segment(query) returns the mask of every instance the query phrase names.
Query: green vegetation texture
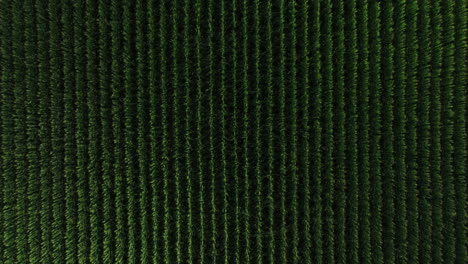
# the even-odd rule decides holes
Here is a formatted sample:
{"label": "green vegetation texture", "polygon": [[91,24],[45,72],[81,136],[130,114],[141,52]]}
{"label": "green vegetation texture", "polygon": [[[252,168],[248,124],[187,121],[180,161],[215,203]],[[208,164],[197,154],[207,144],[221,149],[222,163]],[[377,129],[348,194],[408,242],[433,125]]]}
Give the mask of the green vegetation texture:
{"label": "green vegetation texture", "polygon": [[467,263],[467,78],[467,0],[52,0],[0,0],[0,264],[74,264],[221,263],[408,264]]}

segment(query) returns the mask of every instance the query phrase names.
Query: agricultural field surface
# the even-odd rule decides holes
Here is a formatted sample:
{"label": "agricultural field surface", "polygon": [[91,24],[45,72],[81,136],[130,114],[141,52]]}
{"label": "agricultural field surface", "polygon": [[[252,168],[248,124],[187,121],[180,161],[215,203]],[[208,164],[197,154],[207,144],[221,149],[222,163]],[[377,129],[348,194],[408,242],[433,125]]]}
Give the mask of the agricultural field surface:
{"label": "agricultural field surface", "polygon": [[468,0],[0,0],[0,264],[143,264],[160,263],[219,264],[307,263],[316,264],[468,264],[467,217],[467,86],[467,44]]}

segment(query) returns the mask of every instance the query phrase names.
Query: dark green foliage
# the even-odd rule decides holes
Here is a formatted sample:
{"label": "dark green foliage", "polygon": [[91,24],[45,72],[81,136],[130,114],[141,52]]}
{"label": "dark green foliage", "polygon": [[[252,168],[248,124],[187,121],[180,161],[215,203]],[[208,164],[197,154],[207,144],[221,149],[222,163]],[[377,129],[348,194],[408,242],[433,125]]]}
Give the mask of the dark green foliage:
{"label": "dark green foliage", "polygon": [[331,1],[323,1],[320,10],[320,16],[319,20],[321,21],[320,34],[321,73],[322,107],[321,123],[322,133],[321,137],[322,167],[320,172],[322,176],[322,205],[321,203],[323,218],[322,223],[323,251],[328,253],[323,255],[323,263],[334,263],[334,212],[333,208],[334,200],[334,174],[333,166],[334,158],[333,153],[334,149],[333,116],[333,66],[332,59],[333,55],[332,29],[332,16],[327,15],[331,13]]}
{"label": "dark green foliage", "polygon": [[[441,121],[441,87],[440,83],[441,63],[441,52],[440,48],[441,42],[441,27],[440,4],[438,1],[433,1],[431,11],[431,29],[432,33],[431,40],[431,67],[432,71],[431,75],[430,102],[430,120],[431,124],[430,155],[431,186],[432,192],[432,209],[433,243],[431,259],[433,263],[442,263],[442,189],[441,166],[441,129],[440,125]],[[451,178],[450,172],[444,174],[446,179]],[[452,92],[447,89],[444,93],[450,94]],[[446,124],[445,128],[449,128],[451,124]],[[447,153],[445,157],[450,157],[451,153]],[[450,143],[450,138],[444,142]],[[450,159],[446,163],[451,164]]]}
{"label": "dark green foliage", "polygon": [[370,221],[371,237],[371,247],[372,263],[383,263],[382,240],[382,183],[381,168],[382,164],[381,155],[381,129],[382,125],[381,120],[381,71],[380,16],[380,7],[378,2],[373,2],[369,4],[369,61],[370,67],[369,90],[370,90],[369,101],[370,139],[369,147],[370,149],[370,183],[371,187],[370,192],[370,205],[371,217]]}
{"label": "dark green foliage", "polygon": [[410,0],[389,1],[183,0],[166,1],[154,0],[6,0],[0,2],[0,263],[328,263],[466,263],[466,150],[466,1]]}
{"label": "dark green foliage", "polygon": [[459,264],[466,262],[467,255],[466,248],[466,240],[467,236],[466,225],[466,193],[466,177],[468,161],[467,153],[468,149],[466,130],[467,129],[466,116],[467,107],[466,76],[466,71],[467,39],[466,34],[467,30],[466,11],[467,6],[466,1],[457,1],[452,9],[444,9],[449,15],[451,10],[454,12],[454,69],[454,82],[453,111],[454,135],[453,139],[454,155],[454,174],[455,196],[455,210],[456,214],[454,218],[455,238],[455,252],[445,251],[446,255],[451,254],[455,256],[455,263]]}
{"label": "dark green foliage", "polygon": [[416,111],[418,118],[417,130],[418,136],[417,144],[418,164],[417,182],[419,198],[419,220],[420,225],[419,234],[419,261],[423,263],[431,263],[431,257],[432,243],[427,243],[427,241],[432,241],[432,209],[431,205],[432,195],[431,187],[430,156],[430,132],[431,127],[430,118],[430,80],[431,76],[430,59],[430,45],[431,39],[429,34],[430,30],[430,5],[428,1],[418,1],[419,9],[417,27],[418,46],[417,85],[418,94]]}
{"label": "dark green foliage", "polygon": [[357,40],[356,17],[356,0],[345,2],[344,9],[344,16],[345,24],[344,28],[345,46],[344,74],[345,92],[344,90],[346,118],[345,120],[346,140],[346,201],[346,230],[345,228],[347,256],[346,263],[359,263],[358,222],[358,183],[357,146],[357,67],[358,59]]}
{"label": "dark green foliage", "polygon": [[358,155],[358,201],[359,241],[359,263],[371,263],[370,224],[370,207],[369,194],[370,188],[369,175],[370,171],[369,156],[369,66],[368,14],[368,5],[367,1],[361,0],[356,4],[357,12],[362,15],[357,16],[357,40],[358,60],[357,67],[358,71],[357,76],[357,93],[358,137],[357,141]]}
{"label": "dark green foliage", "polygon": [[407,228],[408,224],[407,215],[407,171],[406,154],[407,148],[406,125],[407,121],[406,106],[407,99],[406,82],[407,81],[405,73],[407,63],[405,58],[407,49],[405,42],[405,31],[407,27],[405,17],[406,13],[405,6],[405,1],[398,1],[394,6],[393,18],[394,26],[394,36],[393,40],[394,46],[394,118],[394,138],[395,168],[394,173],[395,185],[395,217],[394,221],[395,225],[395,263],[407,263]]}
{"label": "dark green foliage", "polygon": [[64,65],[63,69],[64,79],[64,108],[65,138],[65,152],[64,158],[65,162],[64,173],[65,177],[66,205],[66,249],[68,257],[66,263],[78,263],[78,224],[77,183],[76,162],[77,158],[75,133],[77,125],[73,122],[76,109],[75,100],[75,81],[74,50],[73,13],[72,9],[73,5],[70,1],[64,1],[62,8],[63,13],[62,22],[64,26],[62,33],[64,41],[63,42]]}
{"label": "dark green foliage", "polygon": [[334,251],[336,263],[346,263],[346,243],[345,236],[346,228],[345,209],[347,201],[346,198],[346,170],[345,166],[346,160],[346,141],[345,120],[346,116],[345,105],[345,85],[344,74],[345,68],[344,64],[345,50],[344,17],[344,3],[341,1],[334,1],[332,4],[332,19],[333,59],[333,110],[334,154],[334,187],[334,202],[333,206],[334,214],[334,235],[335,249]]}
{"label": "dark green foliage", "polygon": [[30,250],[28,261],[32,263],[41,261],[41,230],[40,226],[41,212],[38,208],[41,208],[41,189],[39,177],[40,177],[40,165],[39,160],[40,156],[39,147],[39,137],[38,133],[39,126],[38,101],[39,97],[38,90],[39,85],[37,84],[38,78],[37,56],[36,52],[38,43],[36,37],[36,31],[37,15],[34,11],[34,1],[25,1],[24,5],[25,17],[25,36],[34,36],[30,38],[26,38],[24,42],[25,52],[26,75],[25,79],[26,83],[26,117],[27,149],[28,171],[28,181],[27,190],[29,199],[28,208],[29,221],[28,222],[28,246]]}
{"label": "dark green foliage", "polygon": [[406,15],[405,13],[406,27],[405,34],[406,54],[405,58],[406,62],[406,72],[405,70],[406,83],[405,87],[406,95],[405,111],[407,118],[407,123],[405,124],[406,132],[406,149],[405,153],[406,169],[407,174],[406,178],[407,200],[408,228],[408,263],[418,263],[419,255],[419,250],[418,243],[419,239],[418,202],[417,175],[418,164],[417,161],[417,130],[418,116],[416,111],[418,103],[417,96],[418,96],[417,85],[417,78],[416,74],[417,70],[417,37],[416,33],[417,27],[417,2],[413,1],[407,1],[405,7]]}
{"label": "dark green foliage", "polygon": [[381,7],[381,90],[381,110],[382,132],[381,136],[382,166],[382,193],[383,197],[382,216],[383,257],[385,262],[392,263],[395,261],[395,240],[395,226],[394,219],[395,215],[394,200],[395,193],[394,192],[394,133],[393,129],[394,123],[394,60],[393,55],[394,50],[392,45],[394,35],[393,28],[393,3],[390,1],[383,1]]}
{"label": "dark green foliage", "polygon": [[[441,167],[441,183],[442,187],[441,194],[441,199],[442,215],[440,221],[440,227],[442,235],[440,239],[442,245],[440,251],[441,259],[450,263],[454,263],[457,257],[455,254],[456,241],[455,236],[455,216],[457,213],[455,210],[455,188],[457,173],[455,170],[459,163],[459,153],[455,154],[456,144],[463,146],[464,138],[460,135],[454,135],[455,127],[459,129],[458,120],[463,120],[464,117],[455,116],[455,109],[459,109],[464,106],[464,94],[457,91],[458,87],[454,85],[455,67],[454,63],[457,59],[453,57],[454,55],[454,21],[453,10],[454,6],[449,3],[441,1],[441,27],[442,31],[441,38],[441,80],[440,94],[441,106]],[[460,182],[461,186],[463,186],[463,182]],[[463,234],[465,231],[459,231]],[[462,100],[457,102],[456,100]]]}

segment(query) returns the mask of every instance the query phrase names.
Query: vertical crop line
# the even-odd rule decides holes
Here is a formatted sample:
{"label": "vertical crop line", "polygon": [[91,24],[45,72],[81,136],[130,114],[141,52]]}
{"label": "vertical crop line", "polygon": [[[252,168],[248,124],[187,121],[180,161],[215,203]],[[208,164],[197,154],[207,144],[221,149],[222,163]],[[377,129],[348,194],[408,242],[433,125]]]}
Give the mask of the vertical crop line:
{"label": "vertical crop line", "polygon": [[284,0],[280,0],[279,21],[280,46],[279,85],[280,92],[279,97],[280,111],[279,115],[280,143],[280,151],[282,154],[280,160],[280,172],[279,176],[280,186],[280,195],[281,199],[280,203],[281,219],[279,235],[279,243],[280,263],[286,263],[287,259],[287,237],[286,214],[286,163],[286,132],[285,115],[286,101],[285,64],[286,60],[285,49],[285,9],[285,5]]}
{"label": "vertical crop line", "polygon": [[107,0],[100,0],[98,5],[99,35],[99,69],[100,109],[101,135],[102,163],[103,207],[103,263],[108,264],[114,263],[115,259],[115,202],[115,179],[112,168],[115,161],[113,147],[114,149],[114,139],[112,133],[112,114],[111,109],[112,105],[111,98],[111,43],[110,27],[109,23],[110,19],[110,13],[108,9],[109,3]]}
{"label": "vertical crop line", "polygon": [[238,110],[238,89],[239,85],[238,78],[238,47],[236,30],[238,30],[237,13],[237,1],[233,0],[232,5],[232,25],[234,30],[232,30],[232,70],[233,68],[232,82],[233,92],[232,90],[233,104],[233,131],[232,135],[233,139],[233,147],[234,151],[233,158],[234,168],[233,170],[235,199],[235,225],[234,252],[235,264],[241,264],[240,245],[241,232],[240,215],[240,202],[239,191],[240,193],[239,174],[240,166],[238,133],[239,129]]}
{"label": "vertical crop line", "polygon": [[[441,26],[442,20],[440,12],[440,1],[432,1],[430,11],[431,20],[430,24],[431,38],[431,57],[430,66],[431,68],[429,102],[430,107],[429,116],[429,121],[431,125],[430,130],[430,148],[429,159],[431,179],[431,189],[432,225],[433,229],[431,241],[432,246],[431,258],[433,263],[442,263],[442,258],[443,236],[442,231],[443,227],[442,218],[442,186],[441,163],[441,81],[441,67],[442,63],[441,42]],[[451,93],[450,88],[444,90],[444,93]],[[451,177],[448,173],[445,177]]]}
{"label": "vertical crop line", "polygon": [[[2,176],[3,198],[2,217],[4,222],[2,239],[3,249],[2,261],[7,264],[13,264],[16,260],[16,244],[15,201],[15,178],[14,135],[14,120],[13,116],[14,106],[14,97],[12,84],[14,83],[13,58],[11,51],[13,45],[12,36],[12,12],[10,12],[12,7],[10,1],[1,1],[2,14],[1,18],[2,26],[1,32],[2,36],[1,47],[1,51],[2,73],[0,82],[1,86],[0,90],[2,103],[0,106],[2,115],[2,138],[1,142],[2,154]],[[49,217],[48,221],[52,221],[51,217]]]}
{"label": "vertical crop line", "polygon": [[406,202],[407,200],[408,236],[408,246],[407,250],[408,254],[408,263],[418,263],[419,256],[418,249],[419,234],[418,209],[417,169],[418,167],[417,158],[417,125],[418,119],[417,110],[417,100],[418,96],[416,72],[417,72],[417,15],[418,9],[417,2],[408,0],[405,4],[405,20],[406,24],[405,35],[406,52],[405,59],[407,63],[405,71],[406,81],[405,90],[406,88],[406,95],[405,112],[407,117],[406,130],[406,137],[407,147],[405,152],[406,156],[405,158],[407,170],[407,181],[406,183],[407,195]]}
{"label": "vertical crop line", "polygon": [[332,9],[334,20],[333,27],[334,55],[334,88],[335,94],[333,103],[334,113],[334,137],[335,141],[334,154],[335,182],[334,191],[336,199],[334,199],[334,206],[335,216],[334,223],[336,239],[335,240],[335,258],[336,262],[341,264],[346,262],[346,221],[345,217],[346,201],[346,194],[345,190],[346,186],[346,162],[345,158],[346,152],[346,129],[345,124],[346,120],[345,105],[345,85],[344,80],[345,45],[344,22],[344,3],[340,1],[333,2]]}
{"label": "vertical crop line", "polygon": [[298,199],[298,181],[297,146],[297,115],[298,110],[297,101],[297,52],[296,48],[297,42],[296,23],[296,2],[291,0],[290,5],[291,19],[290,23],[291,37],[291,41],[290,45],[291,51],[291,63],[292,63],[290,71],[291,85],[291,151],[291,162],[290,166],[292,181],[291,195],[292,197],[291,205],[292,215],[292,263],[298,263],[299,259],[299,234]]}
{"label": "vertical crop line", "polygon": [[[161,261],[160,250],[160,217],[159,213],[160,203],[159,195],[158,158],[158,134],[160,126],[159,122],[157,109],[158,105],[157,80],[157,65],[158,61],[157,54],[157,33],[156,10],[155,1],[150,0],[145,7],[142,3],[141,9],[146,7],[147,37],[147,41],[148,71],[147,75],[148,87],[147,85],[149,100],[148,104],[149,110],[149,129],[148,134],[149,146],[147,159],[149,163],[147,170],[149,179],[147,184],[151,187],[147,194],[149,197],[147,203],[150,203],[146,206],[151,206],[151,214],[148,218],[148,232],[152,233],[146,237],[150,240],[147,250],[147,262],[152,263],[157,263]],[[143,254],[142,255],[142,259],[144,259]]]}
{"label": "vertical crop line", "polygon": [[249,128],[249,101],[248,92],[249,88],[248,75],[249,66],[248,43],[248,11],[247,0],[243,0],[242,21],[243,45],[243,61],[242,86],[244,91],[243,102],[243,139],[244,147],[243,145],[244,159],[244,195],[243,199],[244,203],[243,215],[244,227],[244,238],[245,256],[244,263],[250,263],[251,257],[250,241],[251,237],[249,219],[250,221],[250,197],[249,193],[250,189],[249,178],[249,140],[248,130]]}
{"label": "vertical crop line", "polygon": [[[303,214],[300,221],[305,231],[303,238],[304,243],[300,258],[307,262],[311,262],[311,251],[313,250],[311,238],[313,232],[321,230],[315,226],[311,229],[310,209],[311,205],[310,190],[310,179],[319,179],[319,175],[310,173],[310,149],[309,113],[310,105],[309,92],[311,87],[318,88],[318,86],[310,84],[309,71],[310,67],[309,62],[310,58],[309,49],[309,1],[305,1],[300,7],[301,11],[300,16],[300,27],[303,31],[303,38],[299,41],[304,43],[300,52],[304,58],[300,66],[301,83],[299,84],[302,90],[301,99],[299,107],[303,109],[303,115],[300,129],[304,130],[301,140],[302,144],[301,150],[303,153],[300,158],[301,164],[303,168],[302,176],[303,180]],[[313,45],[312,44],[313,52],[316,51],[317,43],[319,39],[317,32],[320,27],[313,20],[312,25],[315,34],[312,39]],[[313,74],[317,74],[320,69],[314,65],[312,66]],[[320,53],[315,53],[315,61],[319,61],[320,57]],[[321,215],[314,211],[314,221],[317,216],[320,220]],[[321,241],[320,235],[313,234],[317,241]],[[315,12],[318,10],[313,10],[313,19],[319,18]],[[320,193],[315,190],[311,192],[320,197]],[[311,77],[314,82],[318,76],[315,75]],[[320,163],[312,168],[320,169]],[[313,201],[312,206],[317,206],[316,201]],[[312,159],[313,163],[317,159]],[[313,255],[319,258],[321,256]],[[317,92],[315,95],[320,96]],[[314,110],[313,114],[317,114]],[[312,186],[318,187],[316,184]]]}
{"label": "vertical crop line", "polygon": [[157,19],[158,15],[156,8],[156,1],[151,0],[147,2],[148,36],[148,63],[149,71],[148,75],[149,103],[150,125],[151,129],[149,137],[150,143],[150,165],[149,170],[151,189],[151,204],[152,210],[151,214],[152,238],[152,251],[151,257],[152,263],[158,263],[162,261],[161,251],[162,247],[162,230],[161,212],[162,204],[160,187],[161,177],[159,173],[163,170],[160,169],[160,146],[158,145],[159,135],[162,125],[159,119],[160,115],[159,111],[160,101],[158,82],[158,71],[160,66],[156,63],[160,63],[158,55],[158,23]]}
{"label": "vertical crop line", "polygon": [[[49,75],[48,33],[48,20],[47,5],[42,1],[36,1],[35,6],[37,14],[37,19],[36,24],[38,47],[37,45],[38,72],[38,77],[37,82],[39,86],[39,92],[38,97],[40,98],[38,106],[39,118],[39,137],[40,143],[39,150],[40,158],[39,162],[40,170],[40,195],[41,199],[40,224],[41,234],[40,241],[41,245],[40,250],[40,260],[46,263],[52,263],[52,243],[51,220],[52,212],[51,207],[52,203],[51,188],[51,171],[50,160],[51,140],[50,136],[51,132],[50,121],[50,102]],[[5,67],[9,65],[3,61],[2,64]],[[3,72],[2,78],[8,78],[8,74],[6,77]],[[1,150],[6,151],[3,145]],[[6,131],[2,126],[2,132]],[[6,160],[3,160],[3,164],[6,164]],[[1,115],[5,116],[3,111]],[[7,172],[4,169],[3,173]]]}
{"label": "vertical crop line", "polygon": [[125,204],[125,186],[124,143],[123,108],[122,104],[123,96],[122,81],[123,83],[122,73],[123,63],[121,54],[123,50],[122,43],[122,21],[121,23],[122,11],[120,5],[120,1],[112,1],[111,8],[111,35],[112,63],[111,67],[112,75],[111,87],[112,115],[112,126],[114,142],[114,152],[115,162],[113,166],[113,171],[115,182],[116,223],[115,232],[115,263],[121,264],[126,263],[127,231],[126,216],[127,212]]}
{"label": "vertical crop line", "polygon": [[273,121],[274,100],[273,77],[273,43],[272,36],[273,32],[272,19],[272,2],[267,2],[267,34],[266,38],[267,44],[267,79],[266,83],[267,89],[267,98],[268,106],[267,110],[268,114],[267,120],[268,132],[268,173],[267,171],[268,179],[268,192],[267,196],[268,206],[268,225],[269,223],[268,232],[268,260],[270,263],[274,263],[275,249],[275,230],[274,221],[275,205],[273,196],[274,194],[274,152]]}
{"label": "vertical crop line", "polygon": [[136,62],[135,58],[136,55],[135,8],[136,1],[123,1],[123,12],[122,16],[123,26],[123,75],[124,98],[123,102],[124,106],[124,130],[125,144],[124,148],[125,156],[126,190],[127,207],[128,213],[127,217],[128,233],[128,263],[139,263],[139,256],[137,251],[139,247],[139,227],[137,223],[140,216],[138,209],[138,198],[140,194],[138,183],[139,183],[138,163],[136,158],[137,152],[137,134],[134,128],[137,124],[137,117],[136,94],[138,90],[136,87]]}
{"label": "vertical crop line", "polygon": [[455,232],[455,263],[460,264],[465,263],[467,256],[466,248],[467,238],[467,231],[465,227],[467,222],[466,217],[466,180],[467,152],[466,115],[467,100],[466,83],[466,54],[467,40],[466,33],[467,29],[466,10],[467,5],[466,1],[456,1],[453,8],[454,12],[454,66],[453,80],[454,84],[454,116],[453,147],[454,145],[453,156],[454,163],[453,167],[454,171],[455,199],[456,206],[455,210],[456,214],[454,218]]}
{"label": "vertical crop line", "polygon": [[88,142],[89,146],[88,150],[89,160],[88,167],[90,199],[90,209],[89,213],[90,223],[90,263],[98,263],[102,262],[102,239],[103,235],[102,230],[102,179],[101,173],[102,159],[101,155],[102,151],[100,147],[100,134],[101,126],[99,118],[100,105],[99,104],[99,77],[98,73],[99,67],[99,41],[98,37],[99,32],[98,23],[98,7],[96,1],[87,1],[85,14],[86,26],[86,56],[87,98],[87,102],[89,114],[89,119],[87,123],[88,129]]}
{"label": "vertical crop line", "polygon": [[202,69],[201,46],[202,37],[201,26],[201,18],[202,14],[201,5],[201,0],[197,0],[196,5],[196,39],[195,43],[196,49],[196,81],[197,93],[196,97],[197,105],[196,117],[197,143],[197,161],[198,165],[197,168],[198,172],[199,190],[198,188],[199,196],[200,226],[199,255],[199,260],[201,264],[205,263],[205,242],[206,238],[205,225],[205,220],[204,185],[204,166],[202,154],[202,95]]}
{"label": "vertical crop line", "polygon": [[383,252],[385,261],[394,262],[395,256],[395,226],[394,219],[395,215],[394,200],[394,176],[394,130],[393,132],[394,118],[393,108],[394,100],[394,79],[393,70],[394,72],[393,54],[394,50],[393,45],[393,5],[391,1],[382,2],[381,25],[381,44],[382,42],[381,62],[382,102],[382,155],[382,184],[383,194],[382,221]]}
{"label": "vertical crop line", "polygon": [[63,102],[63,74],[62,70],[63,62],[62,54],[61,21],[60,1],[50,1],[48,6],[49,12],[50,46],[49,45],[50,61],[50,81],[51,97],[51,119],[52,155],[51,159],[53,178],[52,184],[53,206],[53,221],[52,225],[53,247],[53,263],[65,263],[65,226],[64,222],[65,214],[65,207],[63,203],[64,199],[63,155],[64,151],[63,144]]}
{"label": "vertical crop line", "polygon": [[62,1],[62,8],[63,14],[62,18],[63,28],[62,34],[63,42],[64,64],[63,72],[64,78],[64,134],[64,146],[65,150],[64,155],[64,171],[66,195],[66,233],[65,237],[66,241],[66,259],[67,263],[78,263],[78,224],[78,206],[76,165],[76,142],[75,133],[76,129],[75,112],[75,80],[74,51],[74,41],[73,14],[73,4],[67,1]]}
{"label": "vertical crop line", "polygon": [[406,25],[405,18],[406,12],[404,4],[407,2],[399,0],[394,6],[394,37],[393,39],[394,47],[394,115],[395,121],[394,126],[395,132],[394,136],[395,164],[395,263],[407,263],[407,200],[407,174],[406,153],[407,149],[406,144],[406,127],[407,123],[406,110],[406,73],[406,56],[405,35]]}
{"label": "vertical crop line", "polygon": [[178,27],[178,1],[173,1],[170,12],[172,17],[172,35],[170,43],[172,47],[172,63],[171,67],[172,75],[173,102],[174,120],[174,151],[175,183],[176,217],[176,257],[177,263],[181,263],[183,255],[182,240],[181,209],[182,211],[181,202],[181,182],[180,159],[179,155],[180,143],[179,132],[180,134],[179,105],[179,77],[178,73],[179,69],[178,62],[178,34],[179,36]]}
{"label": "vertical crop line", "polygon": [[170,232],[170,226],[169,191],[169,161],[168,117],[167,92],[168,94],[167,80],[168,76],[166,63],[167,63],[166,51],[167,47],[166,32],[166,7],[164,1],[160,3],[159,17],[160,15],[159,26],[159,35],[160,49],[159,54],[160,68],[161,104],[162,126],[162,152],[161,163],[163,174],[163,179],[164,211],[163,239],[164,245],[164,262],[169,263],[171,258],[170,253],[170,240],[169,236]]}
{"label": "vertical crop line", "polygon": [[455,54],[456,49],[454,45],[455,38],[454,21],[454,5],[445,1],[438,1],[441,6],[439,18],[441,25],[440,55],[441,59],[440,71],[441,77],[439,90],[440,98],[440,130],[441,142],[440,155],[441,159],[440,184],[441,186],[439,190],[441,200],[439,204],[441,211],[439,244],[440,250],[436,251],[440,253],[439,259],[448,263],[455,263],[456,257],[455,246],[456,248],[454,216],[457,214],[455,208],[455,191],[456,163],[457,165],[455,150],[457,145],[463,146],[465,144],[456,137],[463,137],[463,135],[455,135],[455,129],[456,123],[461,117],[457,115],[461,112],[457,109],[459,104],[464,105],[464,95],[456,92],[456,77],[455,73],[458,68],[454,63],[456,58],[461,55]]}
{"label": "vertical crop line", "polygon": [[86,96],[87,92],[86,61],[86,37],[85,32],[86,28],[85,21],[86,16],[84,2],[80,1],[73,2],[74,19],[74,37],[75,43],[74,47],[75,63],[75,100],[76,108],[75,112],[76,128],[76,133],[77,161],[76,168],[78,181],[77,182],[78,195],[78,263],[84,263],[89,261],[90,247],[90,241],[89,239],[91,234],[89,213],[90,209],[89,204],[89,177],[88,166],[89,162],[88,149],[88,115],[87,100]]}
{"label": "vertical crop line", "polygon": [[418,173],[419,203],[419,221],[420,225],[419,246],[420,263],[431,263],[431,252],[432,230],[431,217],[432,213],[430,193],[431,195],[430,163],[429,157],[430,153],[430,126],[429,113],[430,107],[429,103],[430,75],[430,70],[428,66],[430,62],[430,56],[429,52],[430,46],[430,35],[429,28],[430,24],[429,11],[430,6],[427,0],[418,1],[419,8],[417,37],[419,42],[418,53],[418,67],[417,71],[418,85],[418,104],[416,110],[419,118],[417,127],[418,139],[417,145],[418,159]]}
{"label": "vertical crop line", "polygon": [[210,186],[211,224],[211,252],[212,262],[216,264],[218,255],[217,246],[217,223],[216,219],[217,215],[216,198],[216,183],[215,160],[215,145],[214,138],[215,132],[214,121],[215,117],[214,108],[214,99],[215,81],[213,59],[214,61],[214,24],[213,17],[214,13],[213,6],[213,0],[209,0],[208,3],[208,63],[208,98],[209,110],[208,114],[209,138],[209,149],[210,157],[209,168],[211,181]]}
{"label": "vertical crop line", "polygon": [[371,264],[370,220],[369,195],[371,186],[369,180],[370,167],[369,160],[369,133],[370,129],[369,116],[369,54],[368,5],[367,0],[358,0],[356,4],[357,20],[357,48],[358,52],[357,73],[357,137],[357,160],[358,190],[359,194],[358,201],[358,213],[359,231],[358,235],[359,247],[359,263],[367,264]]}
{"label": "vertical crop line", "polygon": [[190,16],[189,9],[189,1],[185,0],[184,3],[184,73],[185,82],[184,80],[185,96],[184,100],[185,106],[185,151],[186,165],[187,197],[188,219],[187,221],[188,239],[187,252],[188,250],[187,262],[190,264],[194,262],[193,252],[194,248],[194,243],[193,238],[195,230],[193,223],[193,195],[192,178],[193,174],[192,169],[192,149],[190,132],[191,128],[191,87],[192,83],[190,73],[190,49],[189,20]]}
{"label": "vertical crop line", "polygon": [[256,263],[261,264],[263,260],[263,244],[262,240],[263,236],[262,231],[263,220],[262,209],[262,175],[261,168],[262,156],[261,151],[262,147],[262,143],[260,135],[261,133],[261,99],[261,86],[260,63],[260,2],[257,0],[255,2],[254,17],[255,51],[254,55],[255,59],[254,63],[255,65],[255,106],[254,110],[255,114],[255,165],[256,190],[255,195],[256,202],[255,207],[257,212],[255,217],[256,227],[256,250],[257,254]]}
{"label": "vertical crop line", "polygon": [[370,128],[370,141],[369,148],[370,158],[369,163],[371,168],[369,177],[371,186],[370,194],[370,209],[372,213],[370,218],[371,246],[372,263],[383,263],[382,240],[382,190],[381,167],[381,151],[380,147],[381,135],[381,95],[380,62],[380,7],[379,3],[373,1],[369,3],[369,65],[372,65],[369,72],[369,123],[372,124]]}
{"label": "vertical crop line", "polygon": [[[3,231],[5,228],[3,213],[4,207],[4,194],[3,169],[3,152],[1,148],[0,149],[0,205],[0,210],[3,214],[0,214],[0,227]],[[0,63],[0,113],[2,113],[2,109],[1,105],[3,105],[2,95],[3,86],[1,82],[2,78],[3,70]],[[3,232],[0,236],[0,261],[3,261],[4,247],[4,236]],[[2,146],[2,140],[3,118],[0,118],[0,146]],[[4,15],[0,19],[0,38],[4,35],[3,30],[1,26],[3,23]],[[1,41],[0,42],[0,62],[3,62],[2,57],[3,57],[2,52],[3,52],[2,48],[3,48]],[[4,6],[0,5],[0,13],[3,7]]]}
{"label": "vertical crop line", "polygon": [[[319,264],[324,263],[323,258],[324,254],[323,245],[323,202],[322,198],[323,190],[323,175],[322,150],[323,124],[321,118],[324,111],[324,106],[322,103],[324,91],[323,83],[327,77],[322,80],[322,68],[323,64],[322,59],[321,48],[325,43],[321,44],[322,33],[320,15],[321,1],[311,1],[311,8],[308,0],[303,5],[304,33],[304,43],[311,43],[311,45],[304,44],[303,49],[304,62],[303,65],[304,82],[303,93],[303,125],[305,128],[303,147],[304,180],[305,211],[304,222],[306,246],[305,253],[305,261]],[[309,16],[308,11],[309,7],[311,14]]]}
{"label": "vertical crop line", "polygon": [[344,18],[346,22],[344,28],[345,40],[345,73],[344,80],[346,84],[344,94],[345,92],[346,117],[345,121],[346,139],[346,195],[346,239],[347,263],[359,263],[359,239],[358,210],[358,176],[357,153],[357,64],[358,60],[356,14],[356,0],[351,1],[347,1],[344,7]]}
{"label": "vertical crop line", "polygon": [[221,51],[221,109],[222,114],[221,121],[221,138],[222,172],[223,186],[222,184],[223,202],[223,217],[224,255],[223,263],[228,263],[229,228],[228,225],[228,194],[227,190],[228,186],[227,171],[227,162],[226,157],[227,153],[226,146],[226,119],[227,113],[226,90],[226,39],[225,12],[225,1],[221,0],[221,7]]}
{"label": "vertical crop line", "polygon": [[137,76],[137,85],[138,89],[137,94],[138,142],[138,162],[140,183],[139,188],[140,195],[139,200],[140,220],[140,249],[137,249],[137,255],[139,252],[140,263],[145,264],[151,262],[151,227],[149,210],[150,206],[150,187],[149,170],[150,163],[148,138],[149,130],[148,123],[149,119],[148,110],[148,92],[147,71],[148,67],[147,60],[147,49],[148,45],[147,32],[147,18],[145,12],[145,1],[141,0],[137,0],[136,5],[136,28]]}
{"label": "vertical crop line", "polygon": [[[13,17],[12,25],[13,29],[12,37],[13,45],[11,50],[13,57],[14,76],[13,81],[13,104],[14,108],[12,113],[14,121],[14,153],[15,179],[16,183],[15,190],[16,197],[15,206],[16,237],[14,238],[16,242],[16,262],[23,263],[27,262],[29,249],[27,228],[28,224],[28,210],[27,206],[28,202],[27,195],[28,166],[26,152],[27,135],[26,132],[26,118],[27,116],[25,104],[26,100],[26,83],[24,77],[24,71],[26,70],[25,57],[25,49],[24,45],[25,37],[24,32],[25,26],[23,5],[21,1],[13,1],[12,11]],[[60,235],[64,235],[65,229],[63,225],[64,217],[63,200],[58,200],[57,203],[60,208],[57,212],[57,218],[60,231]],[[60,252],[64,253],[64,240],[60,236]],[[64,191],[59,184],[57,189],[61,196],[64,196]]]}
{"label": "vertical crop line", "polygon": [[332,4],[330,0],[326,0],[321,2],[320,13],[320,19],[321,23],[320,28],[320,41],[321,67],[322,105],[321,114],[322,133],[321,137],[322,167],[321,171],[322,181],[322,202],[318,205],[323,207],[322,235],[323,243],[323,252],[327,252],[323,256],[323,263],[334,263],[335,259],[334,247],[335,243],[334,220],[334,168],[333,164],[334,162],[334,141],[333,104],[334,100],[333,59],[332,10]]}
{"label": "vertical crop line", "polygon": [[[26,100],[25,102],[27,114],[26,122],[27,144],[28,182],[27,188],[29,204],[28,205],[28,213],[29,217],[28,226],[28,243],[29,247],[28,260],[31,264],[41,261],[40,251],[41,247],[41,230],[40,226],[41,208],[40,167],[39,162],[40,158],[39,147],[39,122],[38,107],[39,103],[38,90],[38,62],[37,58],[38,44],[36,24],[37,22],[37,15],[35,7],[35,1],[29,0],[24,2],[24,10],[25,28],[24,35],[26,74],[25,78],[26,82]],[[0,210],[3,210],[3,206],[1,194],[4,186],[0,185]],[[2,260],[2,246],[3,242],[0,237],[0,263]],[[0,167],[2,167],[0,156]],[[0,226],[3,224],[0,219]]]}

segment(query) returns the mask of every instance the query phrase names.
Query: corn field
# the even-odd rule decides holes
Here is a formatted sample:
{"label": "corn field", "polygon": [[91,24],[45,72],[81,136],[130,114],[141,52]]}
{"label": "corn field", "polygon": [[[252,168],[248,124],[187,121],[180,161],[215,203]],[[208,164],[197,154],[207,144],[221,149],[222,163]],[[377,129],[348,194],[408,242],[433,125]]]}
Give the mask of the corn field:
{"label": "corn field", "polygon": [[29,0],[0,0],[0,264],[44,264],[251,263],[377,264],[384,263],[467,263],[467,78],[467,0]]}

